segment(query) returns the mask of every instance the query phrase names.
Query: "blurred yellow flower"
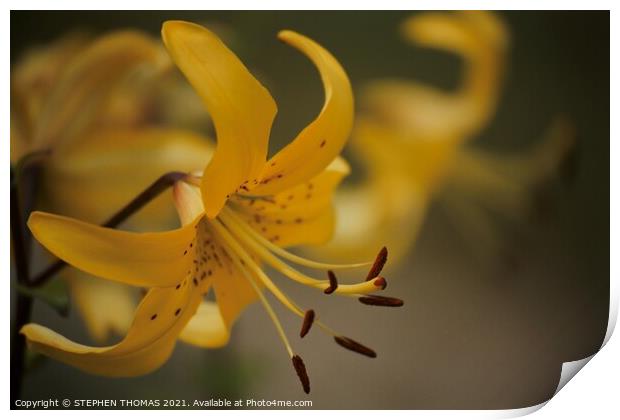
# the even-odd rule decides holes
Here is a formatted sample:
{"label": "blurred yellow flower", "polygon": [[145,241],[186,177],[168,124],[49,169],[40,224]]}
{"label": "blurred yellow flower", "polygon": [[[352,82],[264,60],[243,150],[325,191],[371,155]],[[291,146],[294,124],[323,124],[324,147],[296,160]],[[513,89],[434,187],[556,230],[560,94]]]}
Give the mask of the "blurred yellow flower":
{"label": "blurred yellow flower", "polygon": [[[118,31],[92,40],[82,35],[71,35],[29,53],[18,62],[11,74],[11,159],[13,164],[30,153],[47,150],[52,153],[44,161],[38,183],[38,205],[62,214],[97,223],[101,223],[162,174],[172,170],[191,170],[200,167],[211,152],[210,146],[200,137],[192,133],[144,124],[145,105],[140,105],[149,87],[171,64],[160,44],[146,35],[133,31]],[[134,297],[126,287],[101,280],[69,268],[62,275],[69,282],[73,299],[94,338],[102,342],[111,331],[125,333],[130,324],[135,306]],[[162,198],[151,204],[135,222],[161,223],[173,217],[172,201]]]}
{"label": "blurred yellow flower", "polygon": [[[357,284],[338,285],[333,269],[358,267],[369,264],[333,265],[308,260],[285,251],[283,246],[323,242],[330,237],[333,227],[332,192],[349,170],[348,164],[338,156],[350,132],[353,119],[353,96],[347,75],[333,56],[314,41],[291,31],[280,31],[279,38],[307,55],[319,69],[325,90],[325,102],[321,112],[291,143],[267,160],[269,134],[276,111],[276,105],[269,92],[249,72],[239,60],[213,33],[195,24],[171,20],[163,25],[162,36],[172,58],[202,98],[212,118],[217,134],[217,147],[203,174],[194,173],[174,186],[174,196],[182,227],[172,231],[141,234],[103,228],[65,217],[38,212],[31,214],[29,226],[35,237],[48,249],[69,263],[89,273],[122,283],[149,288],[135,315],[133,324],[124,340],[114,346],[99,348],[77,344],[42,326],[30,324],[22,329],[32,347],[42,353],[91,373],[112,376],[140,375],[157,368],[169,358],[178,337],[197,346],[216,347],[228,343],[231,326],[246,306],[259,298],[273,321],[305,390],[309,392],[309,380],[302,359],[294,352],[278,319],[262,290],[266,288],[287,308],[303,319],[301,336],[306,335],[314,322],[344,348],[375,358],[373,350],[337,333],[315,318],[314,310],[303,310],[279,289],[259,266],[262,261],[294,281],[325,292],[355,297],[367,305],[402,306],[398,299],[366,294],[386,288],[386,280],[379,275],[387,257],[385,248],[380,252],[365,281]],[[307,267],[328,270],[327,279],[317,279],[296,270],[284,260]],[[204,299],[212,287],[216,302]]]}
{"label": "blurred yellow flower", "polygon": [[569,124],[562,120],[556,122],[542,144],[525,154],[502,156],[480,150],[465,144],[481,131],[495,111],[503,74],[506,51],[509,43],[507,29],[493,12],[469,11],[456,13],[428,12],[413,16],[404,22],[402,33],[407,40],[422,46],[453,52],[463,57],[465,65],[462,83],[453,93],[409,81],[389,80],[373,82],[363,92],[361,103],[364,112],[356,120],[351,143],[352,152],[367,170],[367,177],[360,185],[342,189],[337,195],[338,223],[334,238],[328,246],[317,250],[320,254],[349,259],[368,256],[379,245],[388,244],[394,258],[403,255],[414,242],[431,200],[436,197],[445,199],[449,212],[457,219],[458,227],[469,230],[481,251],[494,249],[496,245],[496,231],[480,207],[479,202],[510,217],[521,215],[532,206],[532,190],[554,174],[574,144]]}

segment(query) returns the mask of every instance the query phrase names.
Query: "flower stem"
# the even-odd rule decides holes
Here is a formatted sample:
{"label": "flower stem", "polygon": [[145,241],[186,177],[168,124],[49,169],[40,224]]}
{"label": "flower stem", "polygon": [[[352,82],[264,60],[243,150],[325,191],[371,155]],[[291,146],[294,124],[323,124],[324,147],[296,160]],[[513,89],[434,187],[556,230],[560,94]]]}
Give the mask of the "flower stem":
{"label": "flower stem", "polygon": [[[111,228],[116,227],[127,219],[176,182],[185,178],[188,174],[181,172],[170,172],[163,175],[110,218],[110,219],[101,226]],[[49,266],[27,283],[31,287],[41,286],[53,276],[66,266],[66,262],[62,260],[58,260]]]}
{"label": "flower stem", "polygon": [[[11,405],[13,406],[21,393],[23,373],[25,358],[25,338],[19,332],[22,326],[29,322],[31,313],[32,303],[32,297],[17,292],[16,301],[16,308],[15,325],[11,334],[10,377],[10,383]],[[20,196],[18,187],[19,179],[11,170],[10,205],[10,227],[16,271],[16,276],[18,284],[24,285],[28,284],[29,272],[28,265],[28,257],[26,247],[26,240]]]}
{"label": "flower stem", "polygon": [[[30,280],[28,251],[27,253],[29,235],[24,223],[22,200],[30,201],[20,195],[21,178],[35,178],[23,176],[27,165],[23,164],[11,170],[10,205],[10,225],[17,280],[18,284],[30,287],[42,285],[67,264],[63,261],[59,260],[49,266],[33,279]],[[21,393],[25,359],[25,337],[19,333],[22,327],[30,321],[33,302],[32,297],[17,291],[15,324],[11,336],[10,384],[11,406],[15,409],[15,401],[20,398]],[[170,172],[163,175],[103,224],[104,227],[116,227],[176,182],[185,178],[187,174],[180,172]],[[21,185],[29,192],[33,193],[35,189]],[[38,158],[48,153],[42,153],[32,158]]]}

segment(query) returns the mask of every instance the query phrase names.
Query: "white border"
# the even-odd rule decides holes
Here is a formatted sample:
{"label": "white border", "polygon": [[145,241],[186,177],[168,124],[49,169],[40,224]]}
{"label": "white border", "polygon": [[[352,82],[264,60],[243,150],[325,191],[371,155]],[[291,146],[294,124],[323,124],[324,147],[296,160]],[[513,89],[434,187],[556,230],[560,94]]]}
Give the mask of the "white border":
{"label": "white border", "polygon": [[[548,402],[532,407],[515,410],[481,411],[391,411],[383,413],[402,418],[444,418],[448,417],[487,418],[501,418],[518,416],[535,412],[534,417],[542,419],[559,417],[565,419],[582,419],[586,416],[597,418],[614,418],[618,416],[618,402],[617,387],[620,370],[619,356],[620,344],[611,335],[616,324],[618,308],[619,247],[613,239],[620,236],[620,226],[612,216],[610,223],[611,250],[610,255],[610,318],[603,351],[595,357],[589,357],[581,361],[564,363],[562,374],[562,380],[557,389],[558,395]],[[0,19],[4,34],[0,41],[4,65],[2,69],[5,96],[2,101],[2,136],[5,140],[1,152],[4,163],[9,162],[9,130],[8,121],[9,109],[10,39],[10,9],[72,9],[96,10],[101,9],[131,10],[148,8],[155,9],[186,10],[211,9],[215,10],[244,9],[248,10],[259,9],[330,9],[347,8],[347,3],[330,0],[315,0],[311,2],[291,2],[267,0],[259,2],[231,0],[225,2],[177,0],[173,2],[158,0],[132,2],[116,0],[100,1],[56,1],[51,4],[47,1],[9,1],[4,2],[8,7]],[[588,9],[611,10],[611,74],[618,74],[618,54],[615,48],[620,21],[613,10],[614,2],[593,0],[587,2],[526,0],[494,2],[490,1],[404,1],[384,0],[380,2],[358,1],[354,4],[357,9],[374,10],[379,3],[383,10],[434,9],[514,9],[555,10]],[[251,412],[252,417],[274,419],[293,416],[303,418],[317,415],[311,411],[285,412],[267,410]],[[6,258],[10,254],[8,205],[2,207],[2,254]],[[44,416],[64,418],[84,413],[73,411],[24,412],[12,411],[11,415],[17,417]],[[615,138],[618,115],[615,100],[618,96],[618,84],[611,78],[611,138]],[[617,185],[620,179],[618,170],[613,163],[619,164],[618,146],[610,141],[611,186]],[[190,411],[183,414],[202,418],[206,415],[222,418],[245,416],[246,411],[213,412]],[[617,192],[611,187],[610,215],[620,214],[620,208]],[[1,384],[4,396],[0,404],[8,410],[9,375],[5,373],[5,381]],[[9,361],[9,333],[5,331],[0,351],[5,361]],[[150,411],[146,414],[155,418],[167,418],[172,414],[168,411]],[[366,411],[345,414],[363,418],[376,417],[376,412]],[[3,197],[8,197],[8,169],[0,187]],[[5,296],[5,320],[9,319],[10,304],[8,292]],[[88,416],[109,418],[110,413],[89,411]],[[5,264],[3,271],[5,284],[8,288],[9,265]],[[578,380],[566,382],[582,368],[584,368]]]}

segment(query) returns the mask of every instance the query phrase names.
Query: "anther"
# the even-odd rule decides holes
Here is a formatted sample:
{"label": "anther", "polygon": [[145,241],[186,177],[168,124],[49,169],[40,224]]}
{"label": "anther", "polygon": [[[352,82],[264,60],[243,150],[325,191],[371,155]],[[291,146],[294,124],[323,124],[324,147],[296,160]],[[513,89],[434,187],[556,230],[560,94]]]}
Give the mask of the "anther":
{"label": "anther", "polygon": [[367,276],[366,281],[370,280],[378,276],[381,272],[384,266],[387,261],[388,252],[386,247],[384,246],[380,251],[377,256]]}
{"label": "anther", "polygon": [[403,306],[404,302],[400,299],[391,297],[380,296],[374,295],[368,295],[359,297],[359,301],[364,304],[369,305],[375,306],[394,307],[399,307]]}
{"label": "anther", "polygon": [[300,333],[301,338],[305,337],[310,330],[313,324],[315,318],[315,314],[314,310],[310,309],[305,312],[305,313]]}
{"label": "anther", "polygon": [[304,363],[300,356],[294,355],[292,358],[292,362],[298,376],[302,384],[305,393],[309,395],[310,389],[310,383]]}
{"label": "anther", "polygon": [[337,279],[333,271],[332,270],[328,270],[327,272],[330,284],[328,288],[324,289],[324,293],[326,294],[330,294],[334,292],[337,289],[338,285]]}
{"label": "anther", "polygon": [[374,280],[373,284],[378,287],[382,289],[380,290],[384,290],[387,286],[387,282],[384,277],[377,277],[376,280]]}
{"label": "anther", "polygon": [[347,337],[341,336],[334,336],[334,340],[341,346],[349,350],[366,356],[372,358],[376,358],[377,355],[375,351]]}

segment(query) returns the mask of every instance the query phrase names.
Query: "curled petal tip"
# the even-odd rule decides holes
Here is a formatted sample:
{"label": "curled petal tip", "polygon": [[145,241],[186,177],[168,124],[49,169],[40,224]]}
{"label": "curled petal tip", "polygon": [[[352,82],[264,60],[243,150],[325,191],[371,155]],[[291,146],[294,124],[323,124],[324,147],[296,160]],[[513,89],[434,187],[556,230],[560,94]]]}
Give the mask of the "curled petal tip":
{"label": "curled petal tip", "polygon": [[277,38],[282,41],[287,41],[294,37],[298,37],[302,35],[296,32],[291,30],[286,29],[284,30],[280,30],[277,35]]}

